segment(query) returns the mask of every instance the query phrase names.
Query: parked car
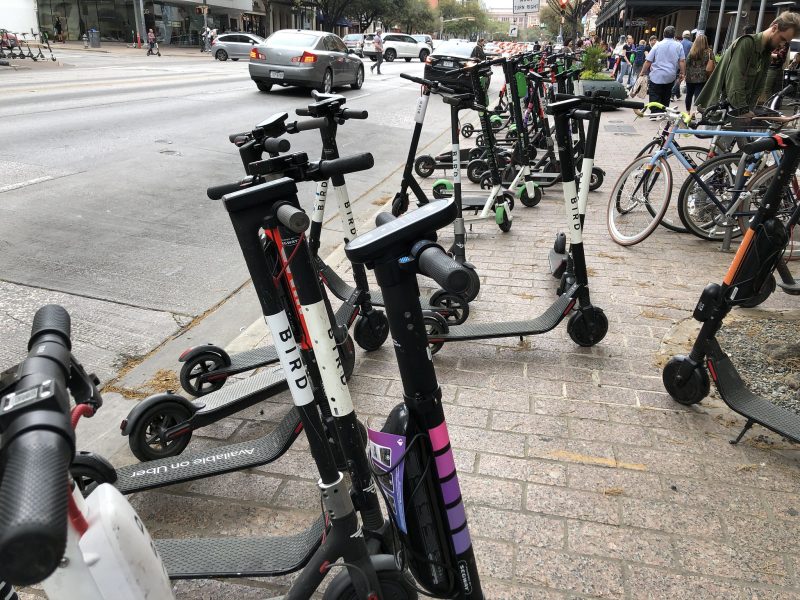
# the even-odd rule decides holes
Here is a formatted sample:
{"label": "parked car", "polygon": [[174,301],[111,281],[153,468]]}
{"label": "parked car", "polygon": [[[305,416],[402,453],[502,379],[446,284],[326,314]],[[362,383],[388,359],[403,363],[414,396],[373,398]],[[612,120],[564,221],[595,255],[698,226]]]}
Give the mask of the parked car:
{"label": "parked car", "polygon": [[322,31],[298,30],[279,30],[271,35],[261,44],[254,46],[250,52],[249,74],[261,92],[269,92],[274,85],[309,87],[327,93],[335,87],[350,85],[354,89],[360,89],[364,79],[364,68],[361,60],[349,53],[342,39],[333,34]]}
{"label": "parked car", "polygon": [[348,34],[342,38],[348,50],[352,50],[356,55],[363,57],[363,52],[365,35],[358,33],[354,33],[352,34]]}
{"label": "parked car", "polygon": [[471,55],[476,43],[451,40],[440,44],[428,58],[423,77],[427,79],[440,82],[447,86],[452,88],[461,93],[473,91],[470,79],[469,73],[447,74],[447,72],[475,64],[471,57]]}
{"label": "parked car", "polygon": [[211,48],[212,55],[216,60],[225,61],[230,58],[234,61],[249,57],[250,52],[254,45],[262,44],[265,40],[260,36],[248,33],[226,33],[218,36],[212,41]]}
{"label": "parked car", "polygon": [[421,34],[416,34],[411,36],[412,37],[419,42],[428,45],[431,51],[433,50],[433,41],[431,35]]}
{"label": "parked car", "polygon": [[[431,50],[426,43],[420,43],[410,35],[394,33],[387,33],[382,36],[383,42],[383,54],[384,58],[387,62],[391,62],[398,58],[403,58],[409,63],[413,58],[418,58],[423,63],[431,52]],[[369,57],[372,61],[377,61],[377,52],[374,48],[371,37],[368,44],[365,40],[363,53],[365,57]]]}
{"label": "parked car", "polygon": [[9,32],[6,30],[0,30],[0,47],[7,49],[19,47],[17,36],[13,33]]}

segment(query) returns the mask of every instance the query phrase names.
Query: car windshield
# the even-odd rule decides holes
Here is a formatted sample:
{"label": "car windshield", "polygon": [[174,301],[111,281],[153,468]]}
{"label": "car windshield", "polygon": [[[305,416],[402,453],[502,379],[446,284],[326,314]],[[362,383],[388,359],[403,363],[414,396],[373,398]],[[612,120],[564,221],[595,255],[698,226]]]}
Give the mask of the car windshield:
{"label": "car windshield", "polygon": [[357,41],[361,39],[361,34],[349,34],[342,38],[346,41]]}
{"label": "car windshield", "polygon": [[436,56],[451,56],[469,58],[471,55],[474,45],[470,43],[456,42],[450,41],[442,44],[434,50],[433,55]]}
{"label": "car windshield", "polygon": [[277,32],[273,34],[266,40],[266,45],[271,46],[296,47],[309,47],[314,46],[317,42],[318,36],[289,31],[291,32]]}

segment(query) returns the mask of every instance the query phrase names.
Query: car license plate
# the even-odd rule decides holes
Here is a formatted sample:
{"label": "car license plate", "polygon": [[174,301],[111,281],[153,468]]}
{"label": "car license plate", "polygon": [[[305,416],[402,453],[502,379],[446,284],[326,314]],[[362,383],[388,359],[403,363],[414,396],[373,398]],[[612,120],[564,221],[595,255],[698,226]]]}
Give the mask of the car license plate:
{"label": "car license plate", "polygon": [[270,78],[277,79],[284,79],[284,72],[280,71],[270,71]]}
{"label": "car license plate", "polygon": [[442,61],[442,66],[445,67],[452,68],[454,65],[453,61]]}

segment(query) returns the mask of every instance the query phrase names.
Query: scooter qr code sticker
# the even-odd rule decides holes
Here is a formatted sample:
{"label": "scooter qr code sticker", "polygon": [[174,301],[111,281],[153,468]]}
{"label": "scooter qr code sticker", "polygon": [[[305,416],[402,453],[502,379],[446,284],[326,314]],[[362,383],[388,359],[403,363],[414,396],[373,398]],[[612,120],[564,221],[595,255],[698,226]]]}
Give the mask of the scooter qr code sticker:
{"label": "scooter qr code sticker", "polygon": [[375,470],[384,474],[377,476],[378,483],[383,491],[398,527],[403,533],[407,533],[403,492],[403,483],[404,465],[402,461],[406,450],[406,437],[402,436],[368,429],[368,453]]}

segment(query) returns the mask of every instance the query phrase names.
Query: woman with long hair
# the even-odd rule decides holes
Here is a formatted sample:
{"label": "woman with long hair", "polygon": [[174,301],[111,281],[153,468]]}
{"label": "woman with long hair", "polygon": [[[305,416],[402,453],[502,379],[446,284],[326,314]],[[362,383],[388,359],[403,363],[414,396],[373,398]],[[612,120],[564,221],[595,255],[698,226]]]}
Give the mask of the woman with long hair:
{"label": "woman with long hair", "polygon": [[714,69],[715,63],[712,52],[709,46],[707,36],[698,33],[686,59],[686,91],[685,104],[687,113],[691,110],[693,99],[697,98]]}

